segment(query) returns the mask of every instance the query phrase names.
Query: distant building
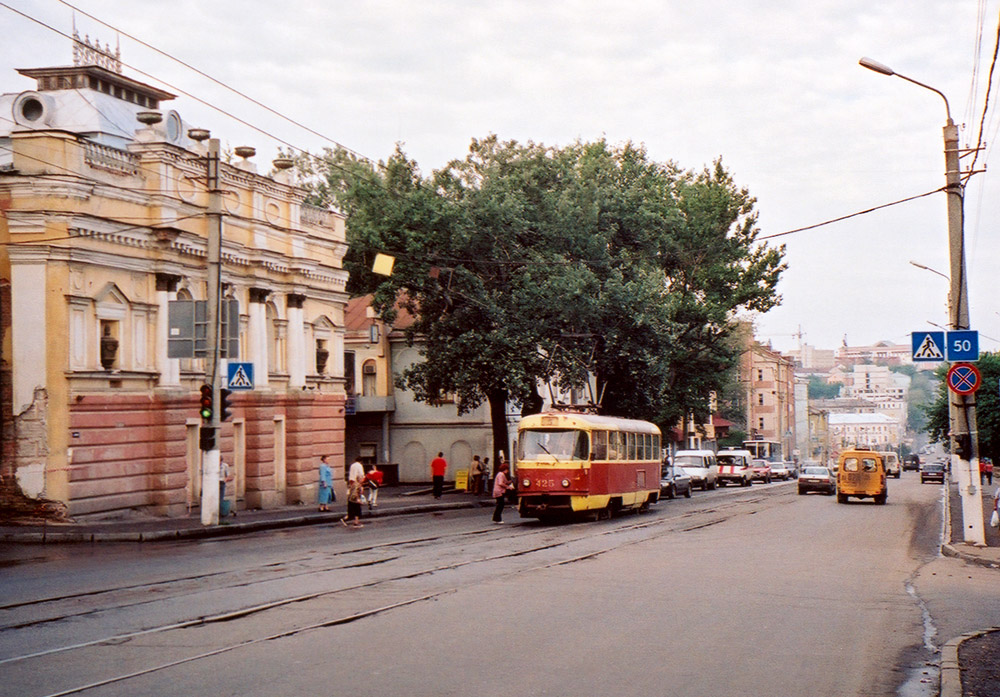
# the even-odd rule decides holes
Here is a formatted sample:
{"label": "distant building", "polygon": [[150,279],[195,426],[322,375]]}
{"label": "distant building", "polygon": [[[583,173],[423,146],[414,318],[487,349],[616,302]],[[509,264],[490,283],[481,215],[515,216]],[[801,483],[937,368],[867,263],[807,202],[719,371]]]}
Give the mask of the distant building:
{"label": "distant building", "polygon": [[818,349],[808,344],[802,344],[799,349],[788,351],[788,355],[793,359],[802,371],[813,373],[826,373],[835,367],[836,361],[835,351],[831,350]]}
{"label": "distant building", "polygon": [[912,365],[912,347],[908,344],[896,344],[886,341],[877,342],[876,344],[867,346],[847,346],[845,337],[845,344],[835,350],[835,359],[837,364],[846,365],[852,365],[862,363],[874,363],[888,365]]}
{"label": "distant building", "polygon": [[794,361],[788,357],[749,338],[748,343],[740,358],[740,380],[745,391],[747,407],[746,431],[749,438],[781,442],[784,457],[790,457],[796,446],[796,417]]}
{"label": "distant building", "polygon": [[873,413],[863,414],[829,414],[830,439],[833,449],[837,452],[856,446],[869,448],[875,450],[893,450],[899,447],[903,432],[902,424],[885,414]]}

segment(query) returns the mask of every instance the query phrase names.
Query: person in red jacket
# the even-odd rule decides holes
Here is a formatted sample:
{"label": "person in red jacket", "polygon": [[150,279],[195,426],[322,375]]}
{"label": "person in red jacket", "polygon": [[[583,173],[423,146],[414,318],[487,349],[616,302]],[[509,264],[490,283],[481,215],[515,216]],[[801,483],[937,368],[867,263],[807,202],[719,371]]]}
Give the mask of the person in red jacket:
{"label": "person in red jacket", "polygon": [[443,456],[443,452],[439,452],[437,456],[432,460],[430,464],[433,486],[433,495],[435,499],[440,499],[443,492],[444,477],[447,469],[447,462]]}
{"label": "person in red jacket", "polygon": [[366,498],[369,511],[373,506],[377,506],[378,491],[383,482],[383,473],[377,469],[377,465],[373,465],[363,480],[363,485],[366,492]]}

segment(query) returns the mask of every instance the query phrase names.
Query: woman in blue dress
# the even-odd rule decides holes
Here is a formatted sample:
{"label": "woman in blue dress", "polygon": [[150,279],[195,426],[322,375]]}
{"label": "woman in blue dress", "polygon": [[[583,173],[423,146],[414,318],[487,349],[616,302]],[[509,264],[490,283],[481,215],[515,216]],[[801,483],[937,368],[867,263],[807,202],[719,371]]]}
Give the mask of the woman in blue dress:
{"label": "woman in blue dress", "polygon": [[320,459],[319,474],[319,488],[318,492],[319,508],[318,510],[322,512],[330,510],[329,505],[333,499],[333,471],[327,463],[327,456],[323,455]]}

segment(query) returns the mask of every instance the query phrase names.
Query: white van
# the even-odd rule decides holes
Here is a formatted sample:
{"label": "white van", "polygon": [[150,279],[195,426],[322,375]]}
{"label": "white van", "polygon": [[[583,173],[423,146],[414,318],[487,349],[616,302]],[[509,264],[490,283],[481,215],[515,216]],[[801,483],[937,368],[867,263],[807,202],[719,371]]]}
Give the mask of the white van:
{"label": "white van", "polygon": [[677,450],[671,459],[674,466],[682,468],[691,478],[692,487],[697,487],[703,490],[716,488],[718,475],[718,467],[715,452],[708,450]]}
{"label": "white van", "polygon": [[718,482],[721,487],[729,482],[736,483],[742,486],[750,486],[752,482],[753,472],[752,466],[753,456],[750,451],[742,449],[722,449],[715,454],[718,465]]}
{"label": "white van", "polygon": [[880,452],[878,453],[882,458],[887,477],[893,477],[899,479],[901,476],[901,467],[898,455],[894,452],[889,451],[887,452]]}

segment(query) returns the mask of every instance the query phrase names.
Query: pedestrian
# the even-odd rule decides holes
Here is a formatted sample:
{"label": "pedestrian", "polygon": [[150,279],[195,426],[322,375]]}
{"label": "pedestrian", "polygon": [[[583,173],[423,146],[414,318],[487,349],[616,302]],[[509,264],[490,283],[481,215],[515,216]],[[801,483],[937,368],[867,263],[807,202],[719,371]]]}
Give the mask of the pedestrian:
{"label": "pedestrian", "polygon": [[483,479],[480,494],[485,496],[489,490],[489,486],[492,479],[490,472],[489,463],[490,457],[484,457],[483,462]]}
{"label": "pedestrian", "polygon": [[480,459],[479,455],[474,455],[469,469],[470,475],[470,479],[469,492],[474,495],[478,495],[480,491],[482,477],[484,472],[483,465]]}
{"label": "pedestrian", "polygon": [[377,469],[377,466],[373,464],[370,470],[365,476],[363,483],[367,490],[367,494],[366,498],[369,511],[372,507],[377,506],[378,491],[383,482],[383,473]]}
{"label": "pedestrian", "polygon": [[496,505],[493,514],[492,521],[497,524],[502,524],[502,512],[504,508],[505,499],[507,491],[514,488],[507,474],[509,467],[505,462],[500,464],[499,469],[494,482],[493,495],[496,501]]}
{"label": "pedestrian", "polygon": [[220,459],[219,480],[219,507],[220,515],[228,515],[226,500],[226,488],[227,482],[234,480],[230,466],[224,461]]}
{"label": "pedestrian", "polygon": [[329,505],[333,499],[333,472],[327,462],[327,455],[320,456],[319,475],[319,490],[318,494],[319,506],[319,511],[326,512],[330,510]]}
{"label": "pedestrian", "polygon": [[994,504],[994,510],[991,517],[990,524],[992,528],[1000,528],[1000,487],[998,487],[994,493],[993,498]]}
{"label": "pedestrian", "polygon": [[980,459],[981,484],[983,483],[981,479],[985,478],[985,485],[992,485],[993,471],[993,464],[991,458],[987,457]]}
{"label": "pedestrian", "polygon": [[443,452],[439,452],[436,457],[432,460],[430,464],[433,486],[433,498],[440,499],[443,493],[443,488],[444,478],[447,468],[447,462],[443,456]]}
{"label": "pedestrian", "polygon": [[347,515],[340,520],[345,527],[349,526],[357,528],[362,527],[361,518],[361,509],[362,487],[361,481],[353,479],[348,480]]}
{"label": "pedestrian", "polygon": [[365,477],[363,464],[357,459],[351,463],[348,473],[348,481],[355,481],[360,485]]}

